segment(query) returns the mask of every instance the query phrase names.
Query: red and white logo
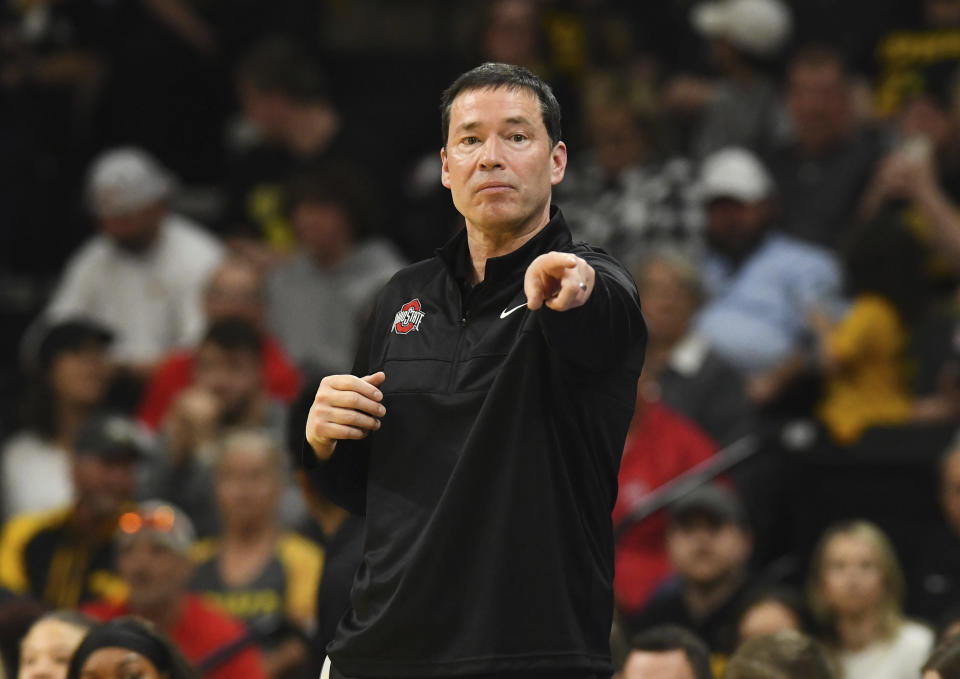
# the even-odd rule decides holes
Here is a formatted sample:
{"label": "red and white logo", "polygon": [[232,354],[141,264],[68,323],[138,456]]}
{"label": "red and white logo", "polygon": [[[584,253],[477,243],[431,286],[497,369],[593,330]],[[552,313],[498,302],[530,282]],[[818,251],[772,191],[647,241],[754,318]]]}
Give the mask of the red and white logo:
{"label": "red and white logo", "polygon": [[421,305],[419,299],[414,299],[402,306],[395,316],[392,331],[401,334],[406,334],[412,331],[419,331],[419,326],[425,315],[421,310]]}

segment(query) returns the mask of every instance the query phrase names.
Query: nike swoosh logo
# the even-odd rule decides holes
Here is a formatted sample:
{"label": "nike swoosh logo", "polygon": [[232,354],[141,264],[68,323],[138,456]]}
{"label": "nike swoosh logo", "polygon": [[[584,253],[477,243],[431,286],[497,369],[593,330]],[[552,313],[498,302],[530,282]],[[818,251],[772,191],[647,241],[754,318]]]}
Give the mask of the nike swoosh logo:
{"label": "nike swoosh logo", "polygon": [[523,303],[509,310],[505,310],[501,312],[500,317],[502,320],[514,312],[518,310],[527,306],[527,304]]}

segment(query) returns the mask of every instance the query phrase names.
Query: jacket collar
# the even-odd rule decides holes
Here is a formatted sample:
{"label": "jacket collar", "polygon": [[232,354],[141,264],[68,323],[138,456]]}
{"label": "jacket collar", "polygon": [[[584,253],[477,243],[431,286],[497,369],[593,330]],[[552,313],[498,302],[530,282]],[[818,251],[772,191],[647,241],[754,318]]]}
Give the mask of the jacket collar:
{"label": "jacket collar", "polygon": [[[561,212],[554,204],[550,206],[550,221],[533,237],[517,249],[504,255],[488,259],[486,263],[485,281],[495,281],[507,278],[519,272],[525,272],[530,263],[538,256],[550,251],[567,249],[572,243],[572,237]],[[450,272],[458,282],[465,283],[471,280],[472,263],[469,252],[466,228],[462,229],[443,246],[436,250],[436,254],[445,264]]]}

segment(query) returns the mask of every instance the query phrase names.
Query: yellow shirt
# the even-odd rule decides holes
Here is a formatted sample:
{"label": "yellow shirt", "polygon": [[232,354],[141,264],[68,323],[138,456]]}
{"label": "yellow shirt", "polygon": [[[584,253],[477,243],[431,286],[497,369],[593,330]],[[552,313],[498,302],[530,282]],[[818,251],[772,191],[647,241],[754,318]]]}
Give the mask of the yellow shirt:
{"label": "yellow shirt", "polygon": [[819,408],[820,417],[834,438],[841,443],[854,443],[865,429],[875,425],[893,425],[907,421],[911,414],[913,399],[905,383],[904,368],[901,356],[907,342],[907,333],[896,310],[890,302],[877,295],[868,294],[858,297],[845,318],[827,338],[827,353],[842,367],[827,381],[827,393]]}

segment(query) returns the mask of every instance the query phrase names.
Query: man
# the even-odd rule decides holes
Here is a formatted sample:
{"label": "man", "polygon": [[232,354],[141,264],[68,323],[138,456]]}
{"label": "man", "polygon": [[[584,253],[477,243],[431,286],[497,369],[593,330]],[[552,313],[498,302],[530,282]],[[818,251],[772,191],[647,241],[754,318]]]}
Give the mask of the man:
{"label": "man", "polygon": [[630,621],[630,629],[639,630],[658,624],[675,624],[691,629],[706,643],[712,652],[722,656],[733,650],[735,617],[747,587],[747,568],[752,550],[752,538],[744,509],[734,494],[721,486],[705,486],[687,496],[673,507],[667,534],[667,551],[677,579],[661,587],[641,613]]}
{"label": "man", "polygon": [[789,630],[759,637],[745,642],[732,657],[726,669],[725,679],[833,679],[835,675],[832,667],[832,663],[825,649],[815,640],[801,633]]}
{"label": "man", "polygon": [[702,641],[689,631],[672,625],[656,626],[638,635],[632,640],[625,664],[621,671],[615,675],[616,679],[713,679],[713,673],[710,666],[709,651]]}
{"label": "man", "polygon": [[377,291],[405,263],[393,245],[382,237],[364,237],[369,226],[367,184],[345,166],[330,166],[326,170],[301,174],[291,182],[288,191],[288,210],[298,243],[296,252],[273,270],[267,282],[268,318],[270,326],[296,362],[306,371],[320,376],[349,370],[358,345],[358,337]]}
{"label": "man", "polygon": [[612,619],[613,540],[611,522],[619,458],[633,409],[645,335],[638,296],[628,273],[607,255],[573,244],[561,213],[550,204],[551,188],[563,179],[567,147],[560,141],[559,108],[548,86],[524,68],[489,62],[460,76],[443,95],[442,179],[467,226],[431,259],[399,272],[379,296],[352,375],[328,376],[320,385],[306,424],[307,462],[317,465],[312,477],[326,495],[366,517],[365,553],[353,587],[352,604],[329,647],[334,677],[421,676],[590,677],[610,674],[609,636]]}
{"label": "man", "polygon": [[[286,408],[265,390],[262,379],[262,335],[249,323],[240,319],[225,319],[211,326],[197,351],[194,369],[194,384],[174,401],[164,425],[163,454],[155,460],[140,496],[164,498],[185,510],[203,537],[218,533],[218,515],[213,498],[213,483],[210,472],[211,457],[219,436],[224,430],[235,427],[263,428],[276,440],[282,440],[286,429]],[[282,504],[282,519],[288,526],[305,516],[306,508],[294,486],[290,483]]]}
{"label": "man", "polygon": [[45,314],[55,320],[81,315],[101,324],[116,334],[111,353],[117,362],[144,378],[166,351],[197,340],[204,329],[200,303],[203,287],[223,254],[220,244],[195,223],[170,211],[171,180],[151,156],[134,147],[110,150],[95,160],[89,173],[88,194],[102,233],[89,241],[70,261]]}
{"label": "man", "polygon": [[860,197],[888,141],[877,129],[864,128],[856,119],[853,98],[853,83],[840,52],[830,48],[810,46],[800,50],[792,59],[788,73],[786,104],[791,124],[791,136],[772,148],[766,160],[778,186],[782,211],[781,230],[796,237],[829,247],[837,247],[853,225]]}
{"label": "man", "polygon": [[75,501],[70,507],[49,512],[21,514],[10,519],[4,527],[0,545],[0,584],[18,593],[29,594],[52,608],[71,608],[98,597],[113,599],[122,596],[123,584],[114,573],[112,540],[117,520],[125,504],[132,501],[135,482],[134,463],[145,455],[145,448],[132,422],[122,417],[110,415],[93,417],[80,430],[75,441],[72,471]]}
{"label": "man", "polygon": [[831,312],[840,288],[841,273],[837,261],[827,250],[772,231],[775,219],[775,187],[769,175],[755,155],[741,148],[726,148],[705,159],[701,174],[703,199],[707,210],[707,253],[702,271],[708,299],[695,324],[717,352],[746,375],[748,395],[759,405],[773,401],[806,366],[813,349],[813,334],[809,318],[816,309]]}
{"label": "man", "polygon": [[[253,263],[240,257],[230,257],[223,262],[212,275],[204,291],[203,308],[207,327],[221,320],[233,318],[244,319],[262,332],[265,328],[266,303],[263,276]],[[139,420],[154,430],[158,427],[175,397],[192,383],[196,359],[196,350],[192,348],[180,350],[169,355],[161,362],[151,377],[138,413]],[[292,401],[298,395],[301,384],[300,374],[276,337],[264,332],[261,359],[264,385],[271,395],[286,402]]]}
{"label": "man", "polygon": [[148,501],[141,504],[136,510],[123,514],[119,519],[117,568],[129,590],[129,596],[120,602],[94,602],[84,607],[84,613],[103,622],[127,615],[133,615],[145,619],[170,638],[190,661],[201,670],[204,679],[266,679],[261,653],[249,645],[239,644],[248,635],[242,624],[220,612],[198,596],[187,592],[193,572],[190,551],[194,535],[192,526],[184,514],[172,506],[158,501]]}

